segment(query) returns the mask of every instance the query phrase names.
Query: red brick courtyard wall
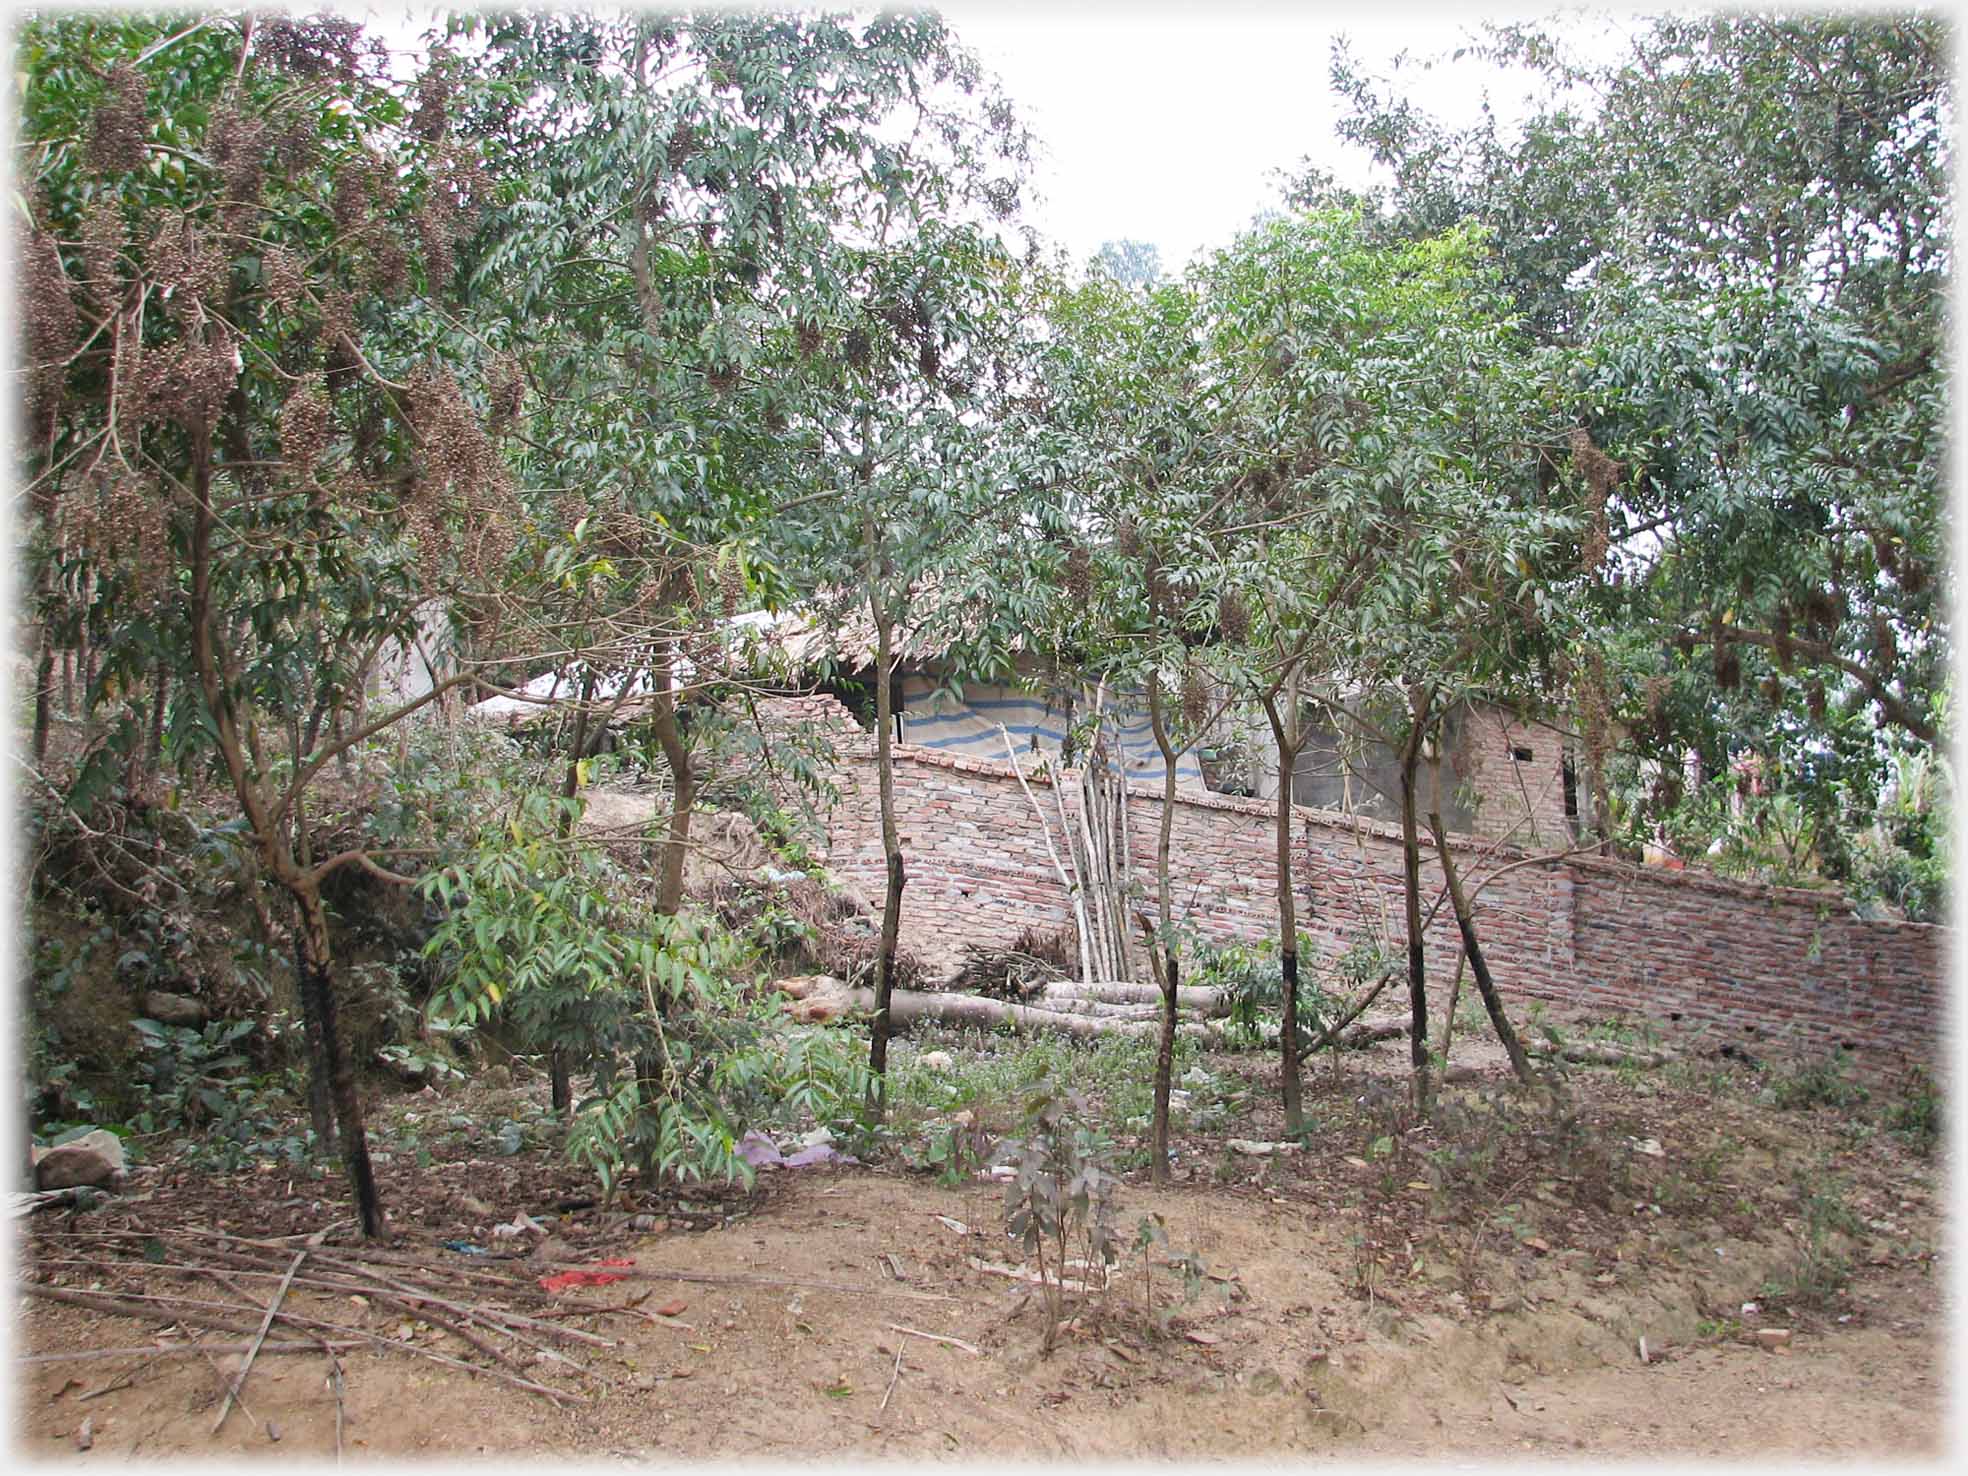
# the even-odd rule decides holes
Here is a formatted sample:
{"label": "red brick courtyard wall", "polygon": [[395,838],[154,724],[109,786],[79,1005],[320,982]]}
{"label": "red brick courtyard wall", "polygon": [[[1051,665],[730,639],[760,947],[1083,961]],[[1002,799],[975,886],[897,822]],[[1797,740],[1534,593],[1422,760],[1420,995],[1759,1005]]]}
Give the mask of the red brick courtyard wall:
{"label": "red brick courtyard wall", "polygon": [[[1944,929],[1902,922],[1860,920],[1836,893],[1772,888],[1592,858],[1533,860],[1474,839],[1456,851],[1466,885],[1477,887],[1476,912],[1486,956],[1505,996],[1662,1021],[1679,1033],[1705,1029],[1708,1040],[1768,1049],[1786,1043],[1810,1052],[1845,1045],[1882,1061],[1901,1056],[1937,1064],[1945,1022]],[[933,965],[954,967],[965,942],[1010,945],[1026,927],[1072,927],[1072,903],[1050,858],[1034,801],[1059,846],[1058,798],[1048,779],[1029,772],[1030,798],[1004,766],[897,744],[894,784],[906,867],[902,941]],[[1214,940],[1255,939],[1276,933],[1274,818],[1269,804],[1213,795],[1178,797],[1172,829],[1171,869],[1176,917]],[[1401,938],[1401,855],[1397,828],[1300,807],[1294,811],[1292,855],[1300,928],[1335,952],[1363,933]],[[835,735],[839,801],[831,815],[828,845],[831,870],[879,901],[883,870],[873,739],[829,699],[798,699],[798,716],[824,721]],[[1128,822],[1136,874],[1152,889],[1161,805],[1159,785],[1131,787]],[[1426,931],[1432,996],[1445,996],[1459,941],[1445,903]],[[1431,897],[1441,890],[1440,868],[1425,848],[1422,882]],[[1075,825],[1078,782],[1069,779],[1064,794]]]}

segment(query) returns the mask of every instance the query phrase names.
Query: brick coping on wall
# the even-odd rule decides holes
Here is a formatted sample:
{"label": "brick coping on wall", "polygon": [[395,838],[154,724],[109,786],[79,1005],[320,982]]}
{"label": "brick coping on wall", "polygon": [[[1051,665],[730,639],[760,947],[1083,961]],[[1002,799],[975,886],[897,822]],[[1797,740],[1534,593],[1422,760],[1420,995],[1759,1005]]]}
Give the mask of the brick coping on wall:
{"label": "brick coping on wall", "polygon": [[[1610,878],[1633,879],[1745,899],[1811,909],[1851,910],[1853,904],[1843,891],[1781,886],[1723,877],[1707,871],[1645,866],[1583,852],[1544,855],[1474,837],[1450,838],[1452,847],[1460,852],[1494,854],[1550,866],[1567,865]],[[898,742],[890,750],[895,761],[1016,783],[1008,765]],[[1317,826],[1327,831],[1369,835],[1399,843],[1403,837],[1400,826],[1388,822],[1294,804],[1294,828]],[[1177,805],[1244,815],[1275,823],[1276,808],[1268,802],[1210,792],[1176,792]],[[1160,786],[1149,781],[1125,781],[1129,796],[1158,803],[1164,797]],[[1867,919],[1871,924],[1943,932],[1946,926],[1890,917]],[[1049,764],[1024,772],[1025,782],[1051,787],[1055,781]],[[872,762],[874,758],[872,735],[865,751],[853,756]],[[1077,768],[1061,771],[1077,780]]]}

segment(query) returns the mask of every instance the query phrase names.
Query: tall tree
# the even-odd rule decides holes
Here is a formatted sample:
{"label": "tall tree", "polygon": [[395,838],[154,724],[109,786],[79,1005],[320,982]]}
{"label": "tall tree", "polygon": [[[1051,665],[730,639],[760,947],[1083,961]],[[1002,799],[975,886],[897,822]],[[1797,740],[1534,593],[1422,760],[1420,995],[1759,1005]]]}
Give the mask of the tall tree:
{"label": "tall tree", "polygon": [[[1603,472],[1590,514],[1606,549],[1598,599],[1607,630],[1644,625],[1656,639],[1608,672],[1608,702],[1677,771],[1679,747],[1697,746],[1712,772],[1745,744],[1796,770],[1876,785],[1888,747],[1930,748],[1942,735],[1935,713],[1950,661],[1941,488],[1947,363],[1941,349],[1953,220],[1949,149],[1954,103],[1946,23],[1927,14],[1778,15],[1713,13],[1650,20],[1612,60],[1578,60],[1563,27],[1494,27],[1478,55],[1526,67],[1549,91],[1522,126],[1450,130],[1339,58],[1333,79],[1352,107],[1341,129],[1393,172],[1376,224],[1397,238],[1471,219],[1485,221],[1505,284],[1534,332],[1579,353],[1569,401]],[[1851,743],[1848,718],[1865,713],[1886,730],[1883,744]]]}
{"label": "tall tree", "polygon": [[[176,678],[170,753],[183,765],[213,765],[230,788],[264,871],[292,900],[296,976],[318,1077],[325,1077],[364,1234],[385,1234],[351,1063],[339,1035],[323,882],[347,865],[398,879],[361,848],[317,855],[307,805],[323,767],[441,693],[368,713],[363,703],[377,653],[417,635],[419,610],[460,567],[495,564],[514,536],[515,501],[468,393],[477,358],[437,308],[457,286],[445,264],[487,190],[478,160],[449,127],[450,73],[435,66],[404,87],[389,80],[389,58],[350,23],[216,15],[172,20],[105,15],[35,18],[20,33],[25,77],[16,205],[25,240],[29,415],[26,443],[38,586],[87,590],[85,620],[104,663],[88,703],[119,718],[109,744],[137,742],[142,712],[129,700],[162,659]],[[74,803],[87,807],[102,765],[84,764]]]}

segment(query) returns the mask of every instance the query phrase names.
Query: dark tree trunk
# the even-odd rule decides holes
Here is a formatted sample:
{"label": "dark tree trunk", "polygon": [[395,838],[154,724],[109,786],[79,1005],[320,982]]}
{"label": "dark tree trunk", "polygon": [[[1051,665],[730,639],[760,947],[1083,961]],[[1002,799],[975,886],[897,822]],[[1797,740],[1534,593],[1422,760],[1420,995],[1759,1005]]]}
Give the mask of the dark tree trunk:
{"label": "dark tree trunk", "polygon": [[1275,815],[1275,855],[1281,974],[1282,1012],[1280,1042],[1282,1107],[1286,1134],[1295,1135],[1303,1132],[1301,1058],[1298,1034],[1299,980],[1295,899],[1291,866],[1292,788],[1300,742],[1293,742],[1302,725],[1296,710],[1288,726],[1273,697],[1267,694],[1264,702],[1277,749],[1277,793]]}
{"label": "dark tree trunk", "polygon": [[310,1120],[319,1152],[325,1154],[341,1152],[330,1087],[331,1069],[319,1006],[319,994],[305,986],[302,930],[297,928],[295,938],[296,986],[301,1005],[304,1040],[308,1064],[306,1093]]}
{"label": "dark tree trunk", "polygon": [[44,631],[42,636],[40,657],[37,666],[33,742],[33,757],[38,764],[44,760],[51,726],[55,679],[55,655],[52,642]]}
{"label": "dark tree trunk", "polygon": [[559,1045],[553,1044],[548,1047],[548,1059],[550,1082],[550,1098],[552,1111],[559,1117],[566,1117],[571,1111],[572,1105],[570,1076],[565,1052]]}
{"label": "dark tree trunk", "polygon": [[671,684],[672,666],[666,642],[664,653],[653,673],[652,717],[655,731],[672,778],[673,802],[661,863],[656,910],[660,915],[673,916],[681,906],[684,887],[684,871],[696,782],[694,764],[682,734]]}
{"label": "dark tree trunk", "polygon": [[388,1235],[368,1153],[363,1116],[352,1063],[338,1034],[326,916],[316,884],[307,881],[292,889],[297,906],[297,982],[304,998],[313,997],[320,1027],[335,1115],[340,1127],[342,1158],[354,1192],[364,1237],[384,1241]]}
{"label": "dark tree trunk", "polygon": [[1156,973],[1162,992],[1162,1024],[1155,1071],[1151,1134],[1151,1181],[1159,1186],[1169,1179],[1168,1151],[1170,1102],[1178,994],[1178,951],[1174,936],[1170,866],[1171,840],[1176,791],[1176,752],[1168,733],[1159,676],[1152,671],[1146,684],[1151,728],[1164,761],[1162,807],[1157,843],[1157,878],[1160,936],[1147,938],[1149,957],[1163,960]]}
{"label": "dark tree trunk", "polygon": [[875,1008],[871,1034],[870,1067],[874,1109],[878,1117],[885,1108],[885,1075],[888,1045],[891,1033],[891,1005],[902,898],[907,879],[895,811],[892,742],[893,715],[892,684],[892,623],[877,594],[872,602],[877,633],[876,704],[878,780],[886,881],[881,929],[875,968]]}
{"label": "dark tree trunk", "polygon": [[1409,736],[1401,755],[1400,791],[1402,829],[1405,919],[1406,923],[1410,1004],[1410,1051],[1417,1111],[1425,1118],[1433,1112],[1434,1086],[1429,1049],[1425,973],[1425,954],[1420,892],[1420,851],[1417,814],[1417,776],[1433,689],[1413,699]]}
{"label": "dark tree trunk", "polygon": [[1482,951],[1470,908],[1453,860],[1439,812],[1431,812],[1429,822],[1437,847],[1449,895],[1469,966],[1492,1024],[1509,1057],[1515,1074],[1526,1085],[1534,1085],[1536,1078],[1527,1054],[1505,1013]]}
{"label": "dark tree trunk", "polygon": [[156,667],[155,686],[148,739],[148,754],[153,767],[161,758],[161,749],[169,686],[169,668],[161,657]]}

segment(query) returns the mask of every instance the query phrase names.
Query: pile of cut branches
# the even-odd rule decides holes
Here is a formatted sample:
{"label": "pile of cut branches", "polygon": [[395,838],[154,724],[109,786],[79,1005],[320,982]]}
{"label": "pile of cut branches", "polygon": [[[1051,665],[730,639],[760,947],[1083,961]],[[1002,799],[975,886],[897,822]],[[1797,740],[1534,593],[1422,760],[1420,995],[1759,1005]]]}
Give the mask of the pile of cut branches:
{"label": "pile of cut branches", "polygon": [[[214,1432],[236,1404],[252,1418],[242,1392],[258,1355],[313,1354],[327,1358],[340,1421],[341,1353],[365,1348],[462,1368],[561,1405],[588,1403],[588,1396],[529,1377],[544,1365],[590,1384],[608,1383],[577,1355],[586,1350],[615,1348],[611,1339],[564,1323],[563,1318],[613,1313],[660,1320],[628,1304],[588,1305],[541,1287],[537,1262],[522,1255],[419,1253],[367,1244],[326,1245],[326,1229],[305,1237],[251,1238],[195,1225],[165,1231],[138,1227],[98,1231],[75,1230],[39,1239],[16,1287],[22,1295],[152,1324],[161,1330],[149,1345],[23,1355],[23,1363],[243,1354],[238,1371],[230,1376]],[[212,1332],[235,1334],[244,1342],[203,1341]]]}

